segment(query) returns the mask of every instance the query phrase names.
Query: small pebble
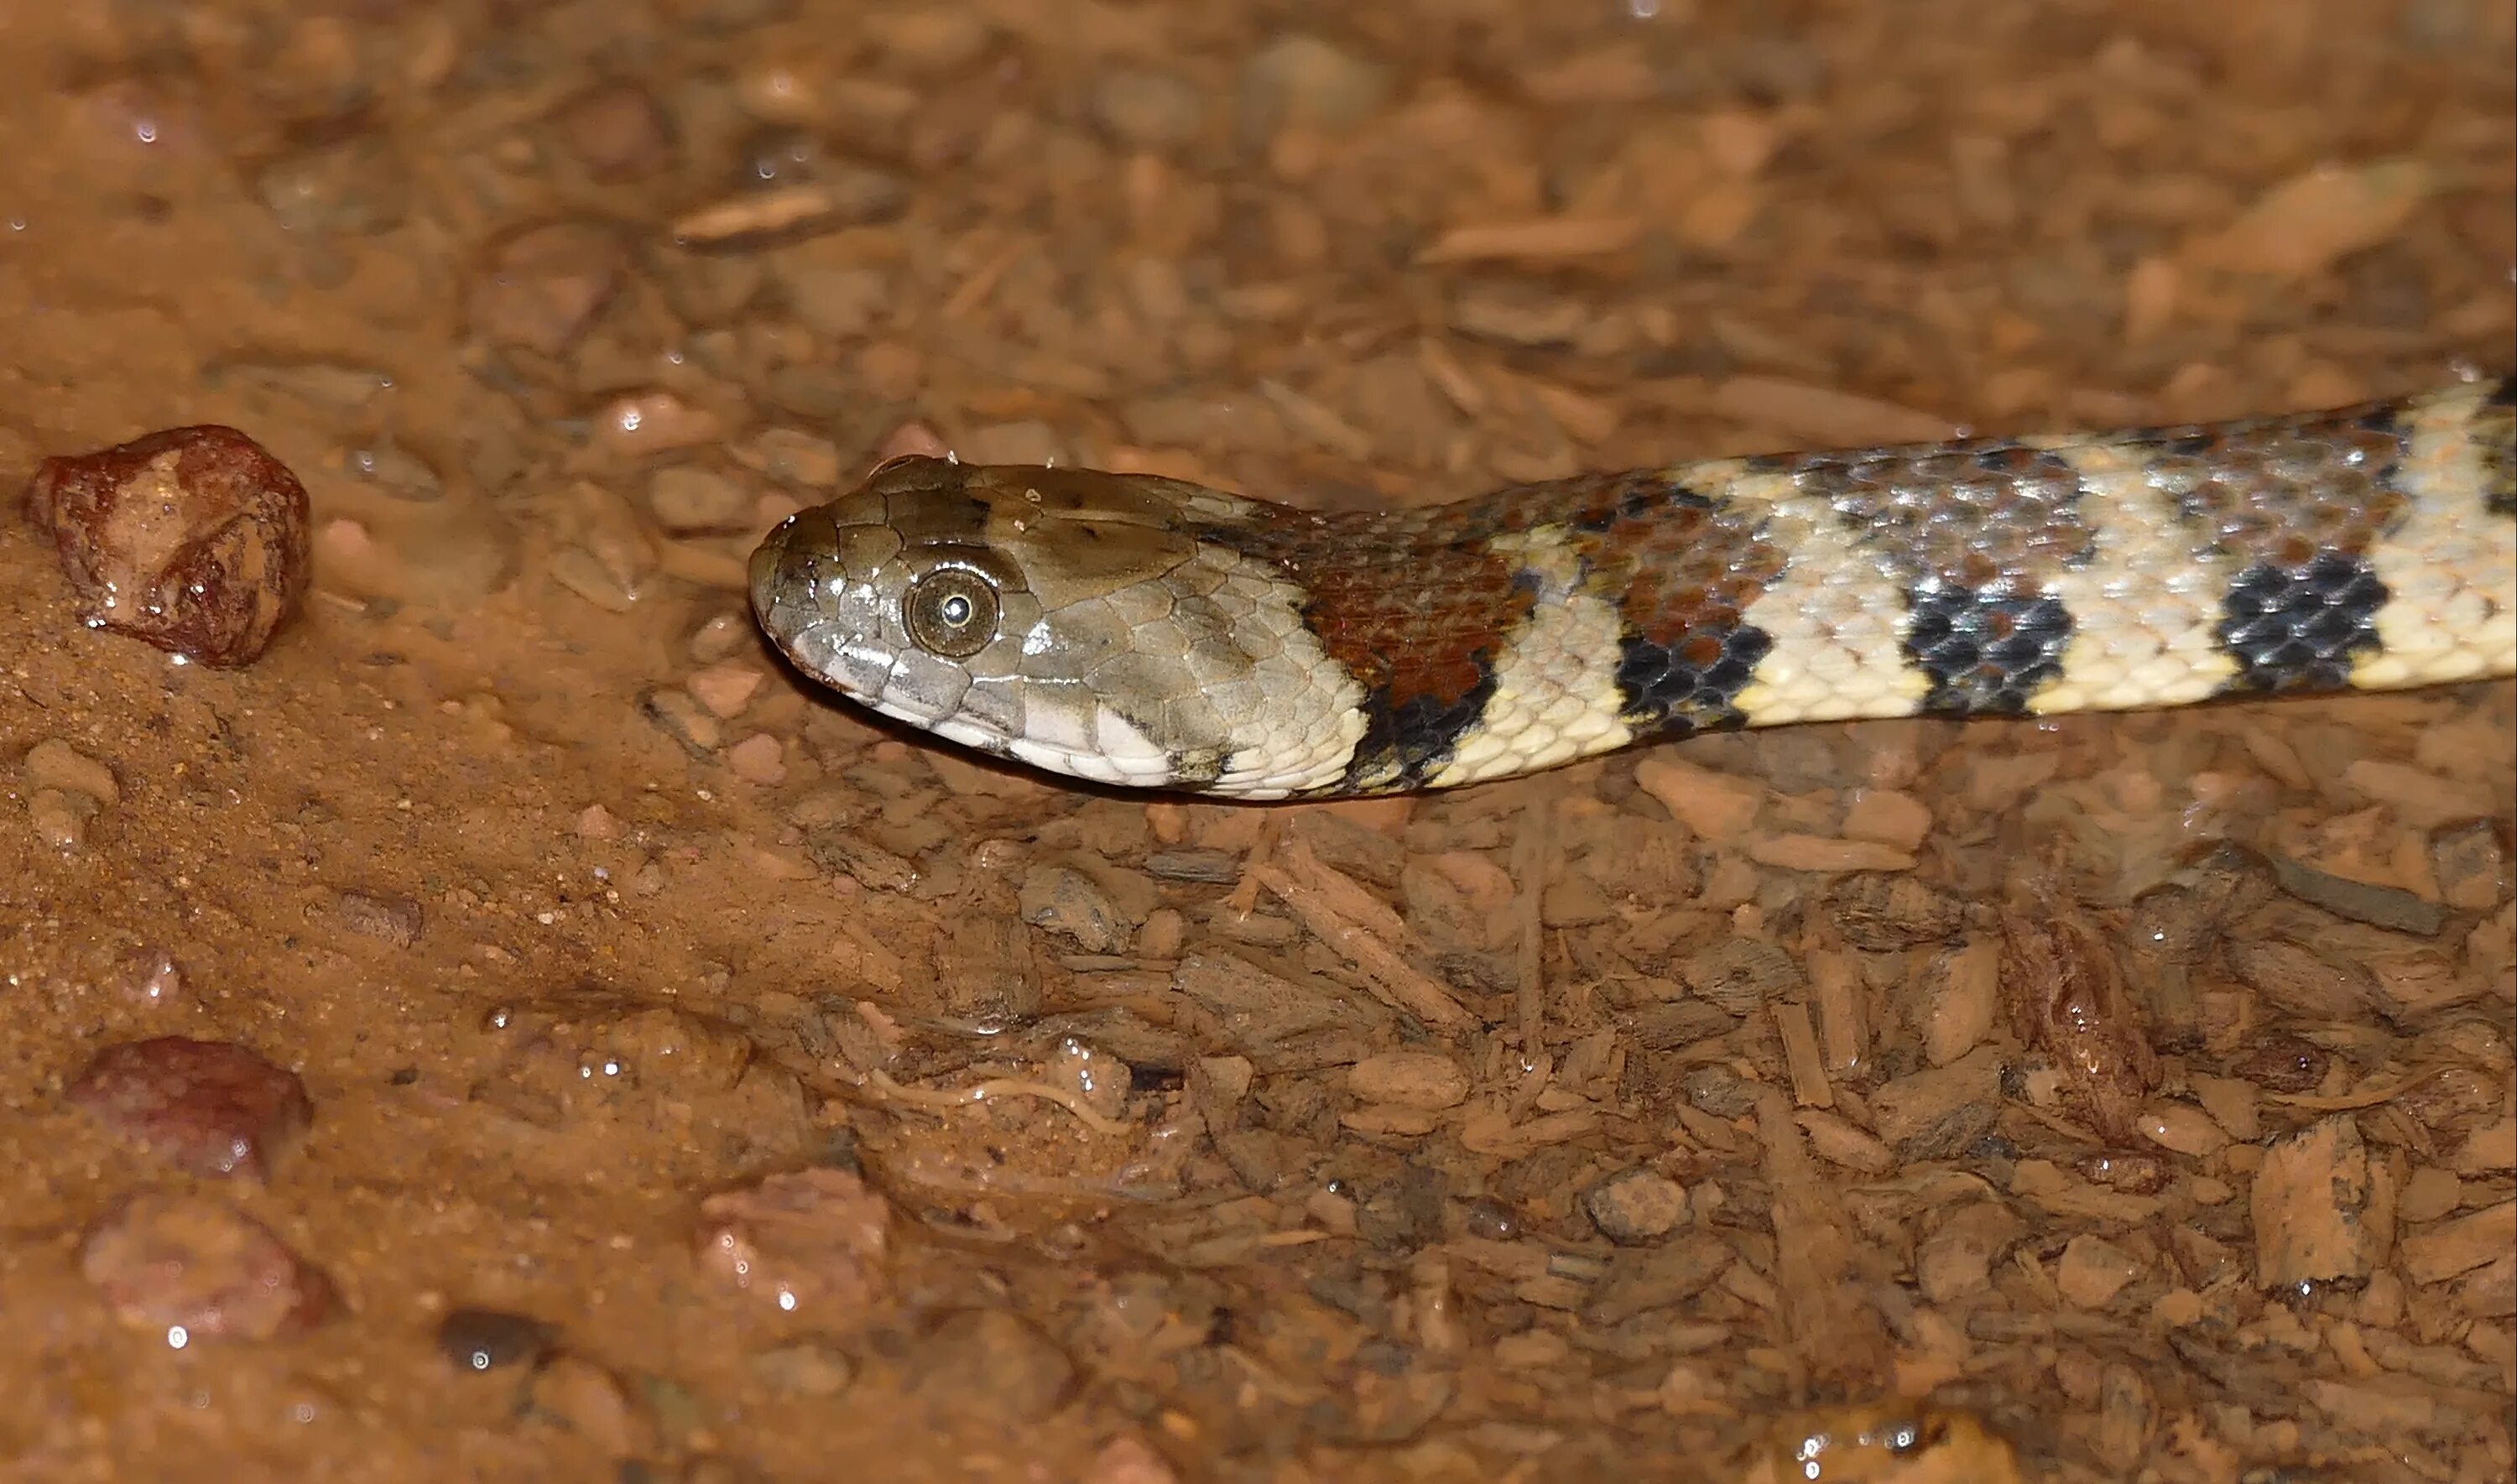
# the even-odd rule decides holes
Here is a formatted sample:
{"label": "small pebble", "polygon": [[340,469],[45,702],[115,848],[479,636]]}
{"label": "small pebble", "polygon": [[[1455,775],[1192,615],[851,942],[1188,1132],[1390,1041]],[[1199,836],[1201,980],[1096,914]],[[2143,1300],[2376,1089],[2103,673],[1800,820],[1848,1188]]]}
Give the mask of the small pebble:
{"label": "small pebble", "polygon": [[111,769],[57,738],[36,743],[22,760],[21,771],[28,784],[36,787],[51,787],[86,795],[100,805],[112,806],[120,801],[119,787]]}
{"label": "small pebble", "polygon": [[737,532],[748,526],[754,493],[723,471],[697,465],[672,465],[654,471],[647,483],[647,504],[661,526],[677,535]]}
{"label": "small pebble", "polygon": [[652,1085],[676,1098],[697,1098],[730,1091],[740,1082],[758,1050],[750,1037],[735,1024],[675,1003],[639,1006],[585,1032],[590,1055],[605,1056],[643,1069]]}
{"label": "small pebble", "polygon": [[1168,149],[1193,142],[1204,129],[1206,92],[1184,77],[1151,68],[1123,66],[1108,69],[1096,80],[1091,96],[1092,116],[1121,144],[1138,149]]}
{"label": "small pebble", "polygon": [[1183,948],[1186,932],[1186,919],[1174,909],[1163,908],[1148,913],[1136,936],[1136,952],[1143,959],[1166,960],[1175,958]]}
{"label": "small pebble", "polygon": [[1024,921],[1073,941],[1083,953],[1106,954],[1127,952],[1132,930],[1118,907],[1090,877],[1069,867],[1036,866],[1026,871],[1018,893],[1018,909]]}
{"label": "small pebble", "polygon": [[2141,1274],[2141,1262],[2121,1248],[2094,1234],[2085,1233],[2070,1239],[2054,1270],[2055,1286],[2067,1301],[2079,1308],[2091,1310],[2104,1309],[2122,1289]]}
{"label": "small pebble", "polygon": [[907,456],[945,457],[953,451],[951,444],[929,423],[913,419],[897,425],[878,442],[872,455],[872,466],[877,467],[894,459]]}
{"label": "small pebble", "polygon": [[1857,792],[1843,821],[1842,833],[1851,838],[1878,842],[1908,853],[1918,849],[1928,835],[1932,822],[1928,808],[1909,794],[1888,789],[1864,789]]}
{"label": "small pebble", "polygon": [[1045,1081],[1075,1093],[1094,1112],[1105,1118],[1121,1118],[1132,1086],[1132,1069],[1126,1061],[1076,1036],[1062,1036],[1044,1062],[1042,1075]]}
{"label": "small pebble", "polygon": [[26,490],[28,519],[51,535],[87,625],[125,634],[207,666],[237,667],[258,658],[301,601],[310,581],[310,519],[307,492],[289,470],[242,433],[221,425],[174,428],[90,454],[45,459]]}
{"label": "small pebble", "polygon": [[262,1224],[212,1200],[150,1192],[129,1199],[97,1223],[81,1240],[80,1270],[124,1325],[164,1334],[170,1346],[181,1347],[202,1338],[223,1337],[256,1340],[299,1333],[320,1322],[336,1302],[331,1284]]}
{"label": "small pebble", "polygon": [[1602,1235],[1619,1244],[1646,1243],[1667,1235],[1685,1219],[1686,1208],[1685,1190],[1677,1182],[1651,1169],[1634,1168],[1606,1178],[1583,1195],[1583,1208]]}
{"label": "small pebble", "polygon": [[752,1373],[775,1391],[819,1400],[838,1395],[854,1384],[857,1371],[855,1362],[836,1340],[809,1336],[754,1354],[748,1359]]}
{"label": "small pebble", "polygon": [[2173,1171],[2167,1163],[2156,1156],[2138,1152],[2097,1152],[2084,1155],[2072,1162],[2072,1170],[2092,1185],[2130,1195],[2147,1196],[2157,1194],[2171,1182]]}
{"label": "small pebble", "polygon": [[1472,1086],[1468,1076],[1451,1057],[1431,1052],[1389,1052],[1362,1058],[1349,1068],[1346,1081],[1348,1092],[1361,1102],[1438,1112],[1464,1103]]}
{"label": "small pebble", "polygon": [[340,463],[384,496],[413,504],[433,504],[447,497],[445,479],[427,459],[389,439],[380,439],[347,450],[341,456]]}
{"label": "small pebble", "polygon": [[693,1241],[701,1269],[736,1290],[766,1295],[781,1311],[810,1315],[827,1325],[861,1321],[875,1298],[888,1289],[889,1205],[855,1174],[833,1168],[816,1167],[768,1176],[757,1184],[705,1198]]}
{"label": "small pebble", "polygon": [[468,302],[472,332],[494,345],[520,347],[550,358],[563,355],[579,340],[625,281],[628,264],[622,245],[611,232],[591,224],[560,223],[527,229],[492,246],[474,276]]}
{"label": "small pebble", "polygon": [[1083,1476],[1083,1484],[1177,1484],[1179,1475],[1152,1446],[1133,1434],[1126,1434],[1110,1440],[1088,1463]]}
{"label": "small pebble", "polygon": [[552,1327],[532,1317],[494,1309],[457,1308],[444,1315],[434,1337],[439,1350],[455,1370],[467,1374],[482,1374],[494,1370],[538,1364],[550,1351],[556,1335]]}
{"label": "small pebble", "polygon": [[2228,1134],[2201,1108],[2180,1102],[2155,1102],[2140,1112],[2132,1126],[2153,1144],[2196,1161],[2228,1148]]}
{"label": "small pebble", "polygon": [[1743,838],[1762,806],[1767,791],[1759,783],[1698,766],[1654,756],[1639,761],[1635,775],[1637,784],[1666,807],[1672,816],[1691,831],[1709,841],[1728,842]]}
{"label": "small pebble", "polygon": [[725,434],[724,421],[717,413],[693,403],[674,391],[653,388],[620,394],[605,402],[589,418],[598,445],[619,457],[641,458],[671,451],[711,445],[721,441]]}
{"label": "small pebble", "polygon": [[757,632],[747,615],[728,612],[713,615],[694,630],[688,643],[691,657],[703,665],[712,665],[730,658],[753,643]]}
{"label": "small pebble", "polygon": [[727,750],[726,763],[734,774],[747,782],[765,786],[773,786],[785,781],[787,774],[783,742],[778,737],[759,732],[747,737]]}
{"label": "small pebble", "polygon": [[1467,1235],[1488,1241],[1512,1241],[1522,1233],[1523,1225],[1518,1215],[1508,1204],[1491,1197],[1476,1197],[1465,1203],[1461,1211],[1463,1228]]}
{"label": "small pebble", "polygon": [[269,1179],[272,1163],[303,1134],[312,1121],[312,1105],[299,1079],[240,1045],[166,1037],[109,1046],[98,1052],[65,1090],[65,1097],[116,1135],[180,1168],[201,1175]]}
{"label": "small pebble", "polygon": [[1288,32],[1267,44],[1252,57],[1244,71],[1242,89],[1247,127],[1262,137],[1289,126],[1334,133],[1348,131],[1382,106],[1391,93],[1392,81],[1388,67],[1320,37],[1302,32]]}
{"label": "small pebble", "polygon": [[163,1007],[182,1002],[186,987],[182,965],[162,948],[143,947],[128,953],[118,960],[110,984],[128,1001],[146,1007]]}
{"label": "small pebble", "polygon": [[2500,846],[2495,825],[2485,820],[2439,832],[2430,842],[2431,863],[2446,905],[2461,912],[2489,912],[2509,893],[2510,865]]}
{"label": "small pebble", "polygon": [[370,893],[358,890],[343,890],[334,904],[341,922],[353,932],[399,949],[408,949],[416,943],[425,928],[425,912],[419,902],[406,896]]}
{"label": "small pebble", "polygon": [[767,678],[760,669],[749,663],[729,660],[707,666],[693,673],[685,682],[686,689],[708,712],[722,720],[731,720],[746,710]]}
{"label": "small pebble", "polygon": [[724,739],[721,723],[683,690],[652,690],[641,697],[641,712],[694,757],[708,761]]}

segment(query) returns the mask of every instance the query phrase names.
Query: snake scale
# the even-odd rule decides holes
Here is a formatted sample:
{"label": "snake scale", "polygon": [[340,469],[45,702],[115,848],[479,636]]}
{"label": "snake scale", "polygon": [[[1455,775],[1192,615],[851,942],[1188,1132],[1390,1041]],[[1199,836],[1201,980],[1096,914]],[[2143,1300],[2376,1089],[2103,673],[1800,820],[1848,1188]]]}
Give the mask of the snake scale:
{"label": "snake scale", "polygon": [[1455,503],[1396,512],[1317,513],[1146,475],[896,458],[838,500],[791,516],[750,560],[750,599],[765,633],[803,673],[876,710],[954,742],[1078,779],[1243,799],[1352,797],[1486,783],[1653,739],[1824,719],[2046,715],[2181,705],[2225,697],[2394,689],[2517,673],[2517,376],[2335,410],[2189,426],[1728,459],[1516,486]]}

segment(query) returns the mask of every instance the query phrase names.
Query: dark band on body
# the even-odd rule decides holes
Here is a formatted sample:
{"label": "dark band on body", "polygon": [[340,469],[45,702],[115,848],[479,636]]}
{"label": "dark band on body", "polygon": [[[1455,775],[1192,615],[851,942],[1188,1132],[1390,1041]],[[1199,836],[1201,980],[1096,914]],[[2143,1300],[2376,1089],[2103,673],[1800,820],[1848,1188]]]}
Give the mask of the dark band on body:
{"label": "dark band on body", "polygon": [[1440,766],[1477,724],[1496,687],[1495,669],[1508,637],[1525,621],[1535,603],[1535,590],[1511,560],[1489,548],[1500,513],[1490,500],[1411,512],[1328,515],[1305,536],[1310,553],[1289,561],[1290,552],[1275,553],[1304,591],[1303,618],[1326,652],[1363,689],[1364,727],[1341,791],[1384,792],[1415,787]]}
{"label": "dark band on body", "polygon": [[1616,677],[1622,720],[1637,739],[1670,739],[1743,726],[1747,719],[1737,701],[1775,644],[1771,635],[1746,620],[1746,611],[1788,567],[1788,554],[1761,529],[1759,513],[1665,473],[1646,472],[1603,482],[1578,521],[1589,590],[1620,611],[1621,627]]}
{"label": "dark band on body", "polygon": [[2057,579],[2097,560],[2096,534],[2083,504],[2087,494],[2080,472],[2057,452],[2006,440],[1980,439],[1928,447],[1805,458],[1789,470],[1802,490],[1822,495],[1860,547],[1874,554],[1898,578],[1906,615],[1898,642],[1904,660],[1928,680],[1918,710],[1951,716],[2024,714],[2036,692],[2062,676],[2065,652],[2074,635],[2074,616],[2055,594]]}
{"label": "dark band on body", "polygon": [[2222,689],[2227,694],[2277,694],[2345,690],[2358,658],[2383,648],[2375,620],[2391,595],[2371,561],[2377,544],[2409,512],[2399,473],[2412,449],[2400,403],[2184,432],[2172,439],[2153,477],[2175,481],[2180,511],[2206,541],[2232,559],[2234,575],[2223,597],[2214,637],[2237,670]]}

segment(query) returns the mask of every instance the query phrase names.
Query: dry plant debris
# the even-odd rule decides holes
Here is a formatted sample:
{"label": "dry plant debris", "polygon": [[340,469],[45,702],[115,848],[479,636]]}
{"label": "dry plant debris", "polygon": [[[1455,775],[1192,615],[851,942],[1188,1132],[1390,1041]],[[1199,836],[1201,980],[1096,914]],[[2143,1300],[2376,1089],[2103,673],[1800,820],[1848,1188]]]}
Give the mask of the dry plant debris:
{"label": "dry plant debris", "polygon": [[[2009,725],[1866,724],[1692,741],[1459,795],[1263,811],[1066,790],[918,743],[806,694],[761,649],[738,593],[757,534],[900,451],[1154,470],[1325,506],[1449,499],[1499,482],[1767,449],[2325,406],[2504,362],[2517,331],[2517,19],[2483,0],[2118,5],[1157,6],[1103,0],[736,0],[322,8],[30,8],[1,30],[0,159],[9,204],[0,482],[37,496],[0,534],[0,1472],[14,1478],[816,1480],[845,1459],[908,1480],[2147,1480],[2505,1481],[2517,1465],[2517,686]],[[252,463],[256,494],[117,526],[127,500],[186,486],[149,427]],[[99,583],[193,594],[162,622],[90,629]]]}

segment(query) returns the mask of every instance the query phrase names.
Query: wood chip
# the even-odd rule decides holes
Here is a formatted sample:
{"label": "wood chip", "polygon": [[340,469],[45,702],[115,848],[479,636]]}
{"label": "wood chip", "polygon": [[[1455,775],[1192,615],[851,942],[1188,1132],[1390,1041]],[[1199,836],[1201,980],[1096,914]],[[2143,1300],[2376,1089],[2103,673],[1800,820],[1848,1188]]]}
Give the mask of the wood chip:
{"label": "wood chip", "polygon": [[1635,217],[1551,218],[1450,229],[1417,255],[1418,266],[1502,260],[1544,263],[1603,256],[1621,252],[1632,246],[1642,233],[1642,222]]}
{"label": "wood chip", "polygon": [[1378,998],[1436,1029],[1463,1027],[1473,1019],[1451,992],[1407,961],[1386,938],[1342,913],[1339,907],[1358,908],[1363,916],[1386,915],[1359,909],[1358,896],[1370,900],[1359,885],[1313,861],[1301,881],[1275,865],[1261,864],[1251,868],[1251,876],[1261,886],[1281,898],[1318,938],[1355,964]]}
{"label": "wood chip", "polygon": [[2294,1290],[2302,1286],[2368,1278],[2394,1242],[2394,1193],[2389,1175],[2371,1161],[2354,1114],[2344,1113],[2325,1118],[2269,1145],[2253,1182],[2250,1208],[2254,1231],[2256,1283],[2267,1289]]}

